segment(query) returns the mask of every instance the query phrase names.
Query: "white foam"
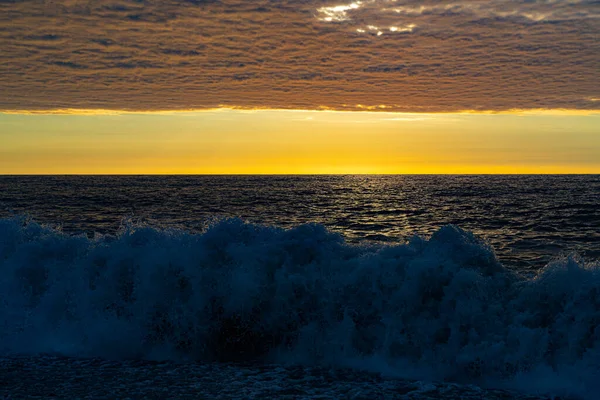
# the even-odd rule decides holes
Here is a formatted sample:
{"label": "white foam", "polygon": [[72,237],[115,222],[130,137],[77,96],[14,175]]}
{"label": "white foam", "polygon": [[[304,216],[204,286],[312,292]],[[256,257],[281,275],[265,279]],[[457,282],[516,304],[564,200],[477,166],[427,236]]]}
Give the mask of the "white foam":
{"label": "white foam", "polygon": [[0,351],[4,353],[49,353],[107,358],[253,360],[360,367],[410,378],[436,379],[584,396],[600,391],[600,264],[569,257],[554,260],[533,279],[520,278],[502,266],[486,242],[454,226],[443,227],[428,239],[416,237],[405,245],[352,245],[319,225],[303,225],[289,230],[250,224],[235,219],[219,221],[200,234],[130,225],[116,237],[100,236],[95,239],[71,236],[16,218],[0,220]]}

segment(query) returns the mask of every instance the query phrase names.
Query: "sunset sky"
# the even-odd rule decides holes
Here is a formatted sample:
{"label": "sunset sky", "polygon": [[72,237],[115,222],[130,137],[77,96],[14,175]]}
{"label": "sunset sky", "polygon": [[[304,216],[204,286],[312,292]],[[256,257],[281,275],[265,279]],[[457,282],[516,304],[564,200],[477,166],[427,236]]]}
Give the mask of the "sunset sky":
{"label": "sunset sky", "polygon": [[367,0],[359,1],[305,0],[134,0],[130,1],[90,0],[27,0],[0,2],[0,174],[123,173],[127,174],[180,173],[600,173],[600,3],[592,0],[519,0],[463,1]]}

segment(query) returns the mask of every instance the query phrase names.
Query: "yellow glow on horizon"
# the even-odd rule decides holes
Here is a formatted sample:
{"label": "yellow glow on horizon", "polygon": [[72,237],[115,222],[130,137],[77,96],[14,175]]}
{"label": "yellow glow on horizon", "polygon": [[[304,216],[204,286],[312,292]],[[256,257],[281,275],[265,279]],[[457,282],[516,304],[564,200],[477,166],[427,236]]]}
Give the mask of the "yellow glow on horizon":
{"label": "yellow glow on horizon", "polygon": [[156,170],[141,166],[136,168],[124,170],[120,169],[112,169],[104,167],[96,169],[86,169],[79,172],[65,172],[61,169],[45,171],[33,170],[29,172],[27,170],[17,173],[0,173],[0,175],[50,175],[122,175],[126,176],[131,175],[250,175],[254,176],[261,175],[387,175],[596,175],[600,174],[600,167],[591,169],[586,166],[580,166],[565,168],[561,166],[541,166],[534,168],[527,168],[504,166],[479,166],[466,165],[449,168],[442,166],[424,168],[418,166],[414,168],[408,167],[397,170],[385,170],[357,167],[349,167],[339,168],[335,167],[287,169],[277,168],[271,170],[259,167],[251,168],[239,168],[211,170],[213,169],[202,170],[176,169],[168,168]]}
{"label": "yellow glow on horizon", "polygon": [[83,112],[47,114],[0,114],[0,174],[433,174],[600,173],[600,112],[563,110],[541,111],[439,113],[398,113],[379,111],[242,110],[220,108],[212,110],[164,112]]}

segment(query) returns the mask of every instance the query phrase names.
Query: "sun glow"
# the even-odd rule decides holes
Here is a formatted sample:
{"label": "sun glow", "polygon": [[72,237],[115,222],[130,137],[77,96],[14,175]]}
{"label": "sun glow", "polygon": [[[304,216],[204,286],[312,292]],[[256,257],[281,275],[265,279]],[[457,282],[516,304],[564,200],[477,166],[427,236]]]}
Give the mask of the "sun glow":
{"label": "sun glow", "polygon": [[600,112],[524,111],[509,113],[461,113],[447,114],[393,113],[377,107],[378,112],[350,112],[295,110],[218,110],[152,113],[72,113],[39,115],[0,114],[0,174],[260,174],[453,173],[600,173],[600,136],[596,133],[600,122]]}
{"label": "sun glow", "polygon": [[361,0],[347,5],[341,5],[330,7],[322,7],[317,10],[320,15],[320,20],[328,22],[338,21],[345,21],[350,19],[348,15],[348,11],[353,10],[359,9],[362,5]]}

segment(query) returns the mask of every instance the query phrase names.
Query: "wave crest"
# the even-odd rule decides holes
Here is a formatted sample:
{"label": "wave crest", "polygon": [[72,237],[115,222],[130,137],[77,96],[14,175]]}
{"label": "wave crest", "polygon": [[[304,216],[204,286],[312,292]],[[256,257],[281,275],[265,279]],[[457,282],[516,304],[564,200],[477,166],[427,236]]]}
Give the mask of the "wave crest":
{"label": "wave crest", "polygon": [[556,259],[533,278],[522,278],[500,265],[491,247],[478,237],[455,226],[444,226],[428,239],[417,237],[402,245],[349,244],[320,225],[304,225],[289,229],[250,224],[237,219],[220,220],[198,234],[131,225],[115,236],[72,236],[18,218],[0,219],[0,350],[5,353],[54,353],[86,357],[296,362],[309,364],[358,365],[394,371],[404,375],[467,382],[503,382],[540,389],[561,389],[585,395],[600,388],[600,262],[586,262],[574,256]]}

